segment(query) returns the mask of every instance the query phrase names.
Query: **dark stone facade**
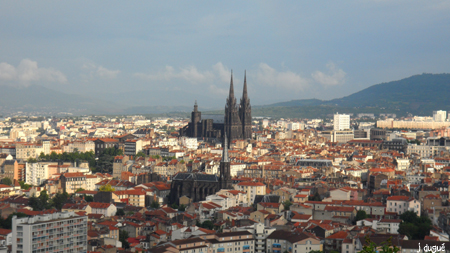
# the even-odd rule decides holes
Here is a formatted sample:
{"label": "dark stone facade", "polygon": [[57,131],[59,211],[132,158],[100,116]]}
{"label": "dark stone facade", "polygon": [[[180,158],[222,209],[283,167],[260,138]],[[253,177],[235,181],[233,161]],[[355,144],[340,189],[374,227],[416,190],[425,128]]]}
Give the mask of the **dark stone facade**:
{"label": "dark stone facade", "polygon": [[200,111],[198,111],[198,105],[195,101],[194,110],[191,114],[191,122],[180,131],[180,135],[184,136],[206,138],[216,138],[221,139],[225,132],[228,137],[228,142],[238,139],[248,139],[252,137],[252,121],[250,100],[247,93],[247,89],[246,74],[244,80],[243,94],[239,106],[234,95],[233,77],[231,73],[230,89],[228,98],[226,100],[224,120],[224,123],[216,123],[211,119],[206,119],[202,120]]}
{"label": "dark stone facade", "polygon": [[178,203],[180,197],[185,196],[189,197],[194,202],[198,202],[206,199],[206,196],[214,194],[222,189],[232,189],[232,180],[230,172],[230,162],[228,156],[228,148],[226,135],[225,133],[224,141],[224,145],[222,158],[219,169],[220,171],[220,176],[198,173],[178,173],[172,180],[171,188],[169,196],[169,203]]}

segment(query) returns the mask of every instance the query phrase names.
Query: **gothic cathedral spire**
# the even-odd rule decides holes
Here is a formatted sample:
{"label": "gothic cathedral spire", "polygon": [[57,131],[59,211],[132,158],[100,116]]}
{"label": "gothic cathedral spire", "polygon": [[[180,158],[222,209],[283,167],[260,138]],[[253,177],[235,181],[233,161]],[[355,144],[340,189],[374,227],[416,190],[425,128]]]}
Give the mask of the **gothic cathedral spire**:
{"label": "gothic cathedral spire", "polygon": [[244,83],[243,92],[239,108],[239,115],[242,126],[242,138],[244,139],[248,139],[252,138],[252,134],[251,130],[252,128],[250,99],[248,98],[247,89],[246,72],[245,70]]}

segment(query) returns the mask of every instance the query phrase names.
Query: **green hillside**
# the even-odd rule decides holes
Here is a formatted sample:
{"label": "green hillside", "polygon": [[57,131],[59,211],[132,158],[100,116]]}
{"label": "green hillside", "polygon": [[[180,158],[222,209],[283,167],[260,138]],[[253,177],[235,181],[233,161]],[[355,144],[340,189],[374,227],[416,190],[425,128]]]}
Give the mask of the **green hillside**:
{"label": "green hillside", "polygon": [[421,74],[400,80],[371,86],[363,90],[342,98],[326,101],[322,101],[317,99],[295,100],[255,108],[254,115],[265,114],[264,116],[273,116],[277,114],[281,117],[305,117],[309,118],[314,115],[317,117],[323,117],[331,113],[337,112],[348,113],[361,113],[365,112],[382,113],[395,113],[398,115],[405,115],[409,113],[416,115],[431,115],[433,110],[445,110],[450,111],[450,101],[446,99],[450,91],[450,74]]}

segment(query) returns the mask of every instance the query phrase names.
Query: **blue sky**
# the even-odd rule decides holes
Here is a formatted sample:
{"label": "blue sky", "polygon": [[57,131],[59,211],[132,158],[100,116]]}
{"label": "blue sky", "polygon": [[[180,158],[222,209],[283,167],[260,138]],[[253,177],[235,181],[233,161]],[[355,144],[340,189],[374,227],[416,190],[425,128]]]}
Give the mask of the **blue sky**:
{"label": "blue sky", "polygon": [[223,107],[228,89],[231,68],[234,72],[236,96],[241,97],[243,77],[246,69],[250,97],[253,105],[308,98],[330,99],[344,96],[378,83],[401,79],[412,75],[424,73],[448,73],[450,54],[450,1],[381,0],[337,1],[48,1],[4,1],[0,10],[0,84],[23,86],[37,84],[68,93],[119,94],[148,96],[147,105],[192,105],[196,98],[201,106]]}

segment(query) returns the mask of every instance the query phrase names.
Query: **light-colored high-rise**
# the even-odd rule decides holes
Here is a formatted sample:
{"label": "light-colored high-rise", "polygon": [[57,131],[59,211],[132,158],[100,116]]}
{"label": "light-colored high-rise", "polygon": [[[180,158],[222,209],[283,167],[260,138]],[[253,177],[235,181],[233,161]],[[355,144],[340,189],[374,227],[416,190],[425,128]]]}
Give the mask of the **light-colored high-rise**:
{"label": "light-colored high-rise", "polygon": [[436,122],[445,122],[447,118],[447,112],[442,110],[437,110],[439,111],[433,111],[433,120]]}
{"label": "light-colored high-rise", "polygon": [[12,252],[16,253],[41,252],[87,252],[87,216],[79,216],[72,212],[63,212],[61,213],[56,213],[23,218],[18,218],[14,216],[12,220],[12,239],[13,243]]}
{"label": "light-colored high-rise", "polygon": [[345,130],[349,130],[350,128],[350,115],[336,113],[334,116],[334,130],[338,131]]}

